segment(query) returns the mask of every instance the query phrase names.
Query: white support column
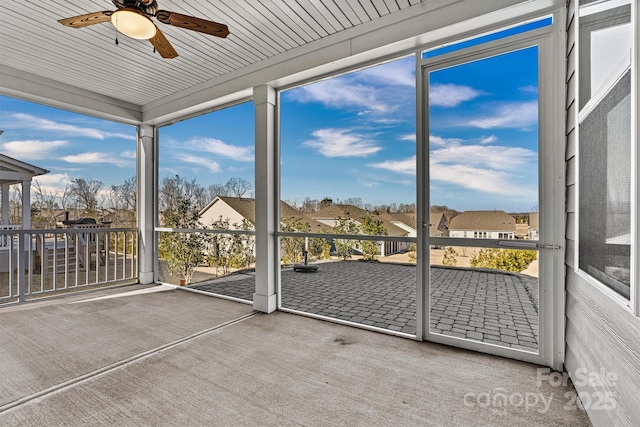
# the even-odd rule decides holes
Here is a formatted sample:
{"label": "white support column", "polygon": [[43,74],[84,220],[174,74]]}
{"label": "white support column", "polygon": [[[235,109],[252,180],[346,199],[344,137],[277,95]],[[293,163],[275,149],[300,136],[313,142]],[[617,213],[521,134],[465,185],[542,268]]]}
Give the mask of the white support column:
{"label": "white support column", "polygon": [[26,230],[31,228],[30,222],[31,216],[31,209],[30,205],[31,201],[31,196],[30,192],[31,182],[30,180],[23,180],[22,183],[22,229]]}
{"label": "white support column", "polygon": [[10,223],[10,211],[9,209],[10,205],[9,200],[10,194],[9,196],[10,184],[1,184],[2,218],[2,224],[6,225]]}
{"label": "white support column", "polygon": [[137,160],[137,210],[139,234],[139,269],[138,276],[141,284],[149,284],[155,281],[155,213],[156,163],[157,143],[155,126],[141,125],[138,129]]}
{"label": "white support column", "polygon": [[275,258],[277,252],[275,230],[277,208],[276,197],[277,193],[276,184],[276,126],[275,122],[276,104],[276,92],[271,86],[260,86],[254,88],[253,98],[255,107],[255,226],[256,230],[255,241],[256,260],[255,291],[253,298],[254,309],[269,314],[277,309],[277,297],[276,292],[277,274]]}

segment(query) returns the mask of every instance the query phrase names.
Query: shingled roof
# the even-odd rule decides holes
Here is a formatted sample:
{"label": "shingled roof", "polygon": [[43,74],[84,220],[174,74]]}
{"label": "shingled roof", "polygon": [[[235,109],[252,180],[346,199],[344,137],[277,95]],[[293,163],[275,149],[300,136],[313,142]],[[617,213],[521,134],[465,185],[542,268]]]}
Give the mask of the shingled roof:
{"label": "shingled roof", "polygon": [[[363,209],[352,205],[333,204],[324,208],[317,212],[310,215],[314,220],[333,219],[340,217],[344,218],[348,212],[348,217],[358,222],[362,222],[363,218],[370,213]],[[408,232],[392,223],[389,217],[373,214],[371,214],[383,222],[383,224],[387,231],[388,235],[393,236],[406,236]]]}
{"label": "shingled roof", "polygon": [[[220,196],[210,202],[206,207],[201,210],[200,215],[207,211],[215,202],[218,199],[224,202],[241,215],[252,223],[255,223],[255,198],[243,198],[223,196]],[[303,216],[300,212],[281,200],[280,210],[281,208],[281,217],[285,218],[297,216]]]}
{"label": "shingled roof", "polygon": [[449,230],[480,231],[508,231],[515,232],[515,218],[503,211],[465,211],[452,219],[449,226]]}

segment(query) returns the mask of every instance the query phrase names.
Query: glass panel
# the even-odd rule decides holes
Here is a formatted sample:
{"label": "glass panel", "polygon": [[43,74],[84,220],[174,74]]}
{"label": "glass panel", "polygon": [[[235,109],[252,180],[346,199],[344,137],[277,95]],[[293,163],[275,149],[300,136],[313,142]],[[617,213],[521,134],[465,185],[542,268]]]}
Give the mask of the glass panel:
{"label": "glass panel", "polygon": [[[171,283],[192,286],[239,298],[252,298],[254,278],[253,272],[254,252],[253,235],[241,232],[254,230],[255,212],[255,201],[253,197],[254,167],[254,109],[252,103],[244,103],[161,128],[159,140],[159,198],[158,223],[159,227],[202,231],[200,232],[159,232],[159,257],[161,280]],[[220,287],[221,280],[229,283],[241,277],[251,282],[251,292],[228,291]],[[224,233],[224,230],[234,230],[242,233]]]}
{"label": "glass panel", "polygon": [[[430,274],[431,279],[430,298],[430,332],[460,338],[527,351],[538,351],[538,286],[537,251],[487,248],[461,248],[445,247],[444,266],[431,265]],[[454,257],[456,252],[467,253],[468,257]],[[456,258],[462,261],[457,263]]]}
{"label": "glass panel", "polygon": [[579,199],[579,265],[581,269],[607,285],[626,298],[630,298],[631,228],[631,104],[630,99],[631,79],[629,70],[581,123],[579,128],[580,132],[579,157],[580,164],[579,173],[580,192]]}
{"label": "glass panel", "polygon": [[[282,307],[407,333],[415,334],[415,244],[411,252],[410,241],[416,237],[415,193],[416,152],[415,141],[415,58],[408,57],[282,92],[280,98],[281,140],[281,231],[301,233],[296,236],[280,236]],[[394,236],[402,239],[388,242],[339,238],[344,234]],[[333,234],[323,238],[305,236],[307,232]]]}
{"label": "glass panel", "polygon": [[[386,258],[380,258],[380,262],[363,262],[359,260],[334,256],[325,260],[314,260],[307,264],[317,268],[311,271],[295,266],[284,266],[281,273],[282,306],[286,308],[409,334],[416,335],[416,276],[415,255],[412,262],[408,251],[406,263]],[[331,239],[332,247],[351,245],[358,247],[363,243],[345,239]]]}
{"label": "glass panel", "polygon": [[630,62],[630,55],[632,46],[633,32],[630,16],[631,4],[620,6],[621,3],[628,3],[628,1],[610,1],[582,5],[579,14],[579,54],[580,68],[579,87],[580,109],[606,84],[610,84],[611,80],[619,77],[619,70],[624,70]]}
{"label": "glass panel", "polygon": [[[538,48],[535,46],[435,71],[429,73],[429,162],[430,232],[430,297],[429,318],[430,332],[515,349],[534,352],[538,351],[538,253],[532,241],[532,250],[520,249],[526,240],[537,240],[539,235],[538,212]],[[485,239],[502,242],[500,248],[486,247],[473,239]]]}

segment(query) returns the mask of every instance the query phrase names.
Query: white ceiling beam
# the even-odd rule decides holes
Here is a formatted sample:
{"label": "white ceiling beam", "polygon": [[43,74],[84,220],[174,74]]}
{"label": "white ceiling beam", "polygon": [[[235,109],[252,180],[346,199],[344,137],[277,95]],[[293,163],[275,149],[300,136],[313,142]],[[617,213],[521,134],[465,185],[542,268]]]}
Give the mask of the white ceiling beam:
{"label": "white ceiling beam", "polygon": [[39,76],[14,69],[0,64],[0,94],[24,100],[43,104],[103,119],[135,125],[141,122],[142,114],[139,106],[82,89]]}

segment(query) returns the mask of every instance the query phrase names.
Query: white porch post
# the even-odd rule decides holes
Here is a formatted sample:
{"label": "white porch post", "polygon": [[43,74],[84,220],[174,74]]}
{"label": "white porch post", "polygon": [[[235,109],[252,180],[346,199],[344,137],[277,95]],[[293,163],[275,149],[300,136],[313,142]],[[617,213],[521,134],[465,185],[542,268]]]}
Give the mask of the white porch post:
{"label": "white porch post", "polygon": [[9,204],[9,196],[10,184],[2,184],[1,187],[2,214],[2,224],[9,224],[10,215]]}
{"label": "white porch post", "polygon": [[276,212],[276,160],[275,139],[276,131],[275,117],[276,107],[276,92],[272,87],[264,85],[253,88],[253,99],[255,107],[255,226],[256,230],[255,241],[256,262],[255,291],[253,298],[253,306],[255,310],[267,313],[275,311],[277,307],[276,285],[277,279],[277,273],[275,259],[277,253],[275,232]]}
{"label": "white porch post", "polygon": [[154,126],[146,125],[140,125],[138,129],[137,160],[137,210],[139,233],[139,269],[138,276],[140,284],[149,284],[155,282],[155,230],[155,221],[156,153],[157,142]]}
{"label": "white porch post", "polygon": [[25,230],[30,229],[31,208],[30,207],[31,199],[30,194],[31,180],[23,180],[22,183],[22,229]]}

